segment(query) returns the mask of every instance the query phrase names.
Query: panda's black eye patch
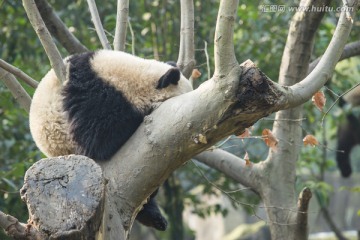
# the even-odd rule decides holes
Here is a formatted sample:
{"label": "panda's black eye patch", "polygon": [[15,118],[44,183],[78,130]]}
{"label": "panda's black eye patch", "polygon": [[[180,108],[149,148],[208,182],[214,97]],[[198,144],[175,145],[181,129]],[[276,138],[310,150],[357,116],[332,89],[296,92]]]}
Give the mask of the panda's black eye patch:
{"label": "panda's black eye patch", "polygon": [[168,87],[171,84],[177,85],[181,75],[179,68],[171,68],[162,76],[161,76],[156,87],[156,89],[160,89]]}

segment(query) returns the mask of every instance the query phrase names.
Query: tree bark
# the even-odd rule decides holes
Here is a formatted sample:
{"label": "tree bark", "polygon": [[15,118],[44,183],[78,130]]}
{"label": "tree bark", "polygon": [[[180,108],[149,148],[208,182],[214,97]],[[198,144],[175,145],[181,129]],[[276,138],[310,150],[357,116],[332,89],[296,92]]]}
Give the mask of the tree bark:
{"label": "tree bark", "polygon": [[22,198],[27,204],[29,212],[29,218],[28,223],[32,225],[48,238],[53,239],[95,239],[95,234],[98,230],[100,225],[101,217],[103,213],[105,185],[101,169],[94,161],[84,156],[71,155],[69,156],[44,159],[37,162],[26,172],[24,185],[20,191]]}

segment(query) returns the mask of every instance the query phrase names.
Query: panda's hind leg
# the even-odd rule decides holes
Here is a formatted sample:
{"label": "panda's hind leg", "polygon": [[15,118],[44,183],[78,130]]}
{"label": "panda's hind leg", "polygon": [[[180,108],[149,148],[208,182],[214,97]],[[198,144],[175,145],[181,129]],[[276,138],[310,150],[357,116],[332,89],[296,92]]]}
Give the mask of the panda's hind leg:
{"label": "panda's hind leg", "polygon": [[147,203],[145,204],[144,204],[143,208],[138,214],[136,218],[140,223],[149,227],[152,227],[160,231],[165,231],[167,227],[167,221],[162,215],[158,206],[156,202],[155,197],[158,191],[158,188],[150,197]]}

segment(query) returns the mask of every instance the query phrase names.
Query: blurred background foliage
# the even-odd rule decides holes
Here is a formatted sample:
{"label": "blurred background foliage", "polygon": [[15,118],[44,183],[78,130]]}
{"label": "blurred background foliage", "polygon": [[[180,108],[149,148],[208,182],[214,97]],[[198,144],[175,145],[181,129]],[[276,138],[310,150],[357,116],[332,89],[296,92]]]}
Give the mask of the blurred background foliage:
{"label": "blurred background foliage", "polygon": [[[0,84],[0,210],[18,217],[24,223],[27,219],[27,211],[19,196],[19,190],[22,185],[24,173],[34,162],[44,157],[38,150],[31,138],[28,125],[28,114],[20,108],[4,85]],[[288,11],[266,12],[261,11],[261,5],[280,4],[288,6],[297,6],[299,2],[277,1],[241,1],[238,11],[238,17],[234,35],[235,49],[239,63],[251,58],[272,80],[277,81],[278,71],[290,21],[293,13]],[[189,163],[175,172],[163,187],[160,202],[170,221],[177,221],[177,224],[170,224],[170,230],[165,233],[152,232],[162,239],[180,239],[191,238],[192,234],[181,222],[184,206],[191,205],[194,213],[205,218],[213,212],[226,215],[228,210],[219,205],[209,205],[198,196],[221,194],[215,185],[227,192],[242,188],[238,184],[220,173],[201,164]],[[139,0],[130,2],[129,19],[134,35],[128,30],[126,51],[145,58],[153,58],[163,61],[176,60],[178,56],[180,20],[180,6],[178,0]],[[38,39],[27,18],[20,1],[12,0],[0,0],[0,58],[20,68],[38,81],[50,69],[50,65]],[[215,0],[200,1],[194,0],[195,8],[195,38],[197,67],[203,75],[195,82],[196,86],[210,77],[213,72],[214,33],[219,1]],[[101,47],[97,38],[85,0],[67,1],[48,0],[56,12],[74,34],[89,49],[94,50]],[[319,177],[324,171],[335,170],[334,151],[304,147],[299,162],[299,174],[306,174],[311,177],[299,182],[299,186],[307,184],[326,194],[329,187]],[[324,127],[320,125],[322,114],[310,103],[305,103],[305,119],[303,124],[304,136],[308,133],[315,135],[323,143],[335,148],[336,127],[344,114],[343,110],[336,107],[326,116]],[[324,90],[327,96],[329,106],[336,98],[330,89],[339,95],[360,79],[360,58],[353,58],[339,64],[330,84]],[[243,157],[247,150],[251,161],[257,162],[266,158],[267,150],[263,141],[257,138],[242,140],[234,136],[221,143],[221,148]],[[331,12],[326,15],[317,34],[312,60],[321,55],[329,42],[337,22],[337,13]],[[113,38],[116,16],[116,1],[98,1],[98,8],[110,42]],[[238,201],[254,204],[259,202],[258,197],[249,191],[236,191],[230,195]],[[260,135],[263,128],[271,128],[273,115],[256,123],[252,130],[253,135]],[[351,34],[350,41],[358,40],[360,26],[355,26]],[[234,207],[243,207],[250,215],[252,210],[232,200]],[[69,55],[62,47],[58,46],[63,56]],[[34,90],[24,85],[31,96]],[[209,65],[207,65],[206,51],[209,55]],[[7,239],[1,231],[0,239]],[[336,7],[339,1],[333,3]]]}

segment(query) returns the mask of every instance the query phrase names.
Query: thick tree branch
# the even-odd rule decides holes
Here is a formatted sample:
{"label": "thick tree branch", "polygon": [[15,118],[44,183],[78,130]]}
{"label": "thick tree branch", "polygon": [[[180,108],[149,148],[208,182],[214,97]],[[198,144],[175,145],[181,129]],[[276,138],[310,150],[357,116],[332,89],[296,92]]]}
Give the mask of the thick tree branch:
{"label": "thick tree branch", "polygon": [[0,69],[0,78],[8,89],[10,90],[12,94],[15,99],[20,105],[23,108],[28,112],[29,112],[31,103],[31,98],[14,76],[7,71],[1,68]]}
{"label": "thick tree branch", "polygon": [[[354,42],[346,44],[339,60],[340,61],[356,56],[359,56],[360,54],[360,41],[355,41],[357,42]],[[308,73],[309,73],[316,67],[320,60],[321,60],[322,56],[320,57],[319,57],[310,63]]]}
{"label": "thick tree branch", "polygon": [[23,0],[23,5],[30,21],[41,42],[50,61],[51,65],[55,72],[59,80],[63,83],[66,78],[66,71],[64,63],[62,58],[52,38],[43,21],[35,3],[34,0]]}
{"label": "thick tree branch", "polygon": [[13,66],[5,61],[1,59],[0,60],[0,67],[22,80],[27,84],[32,87],[35,88],[38,86],[38,82],[19,69]]}
{"label": "thick tree branch", "polygon": [[[263,177],[261,182],[262,190],[260,193],[265,206],[280,206],[286,209],[294,209],[296,204],[296,195],[294,188],[296,177],[296,163],[300,150],[302,135],[301,122],[293,121],[281,121],[284,119],[302,119],[302,105],[297,107],[277,112],[273,126],[273,133],[279,140],[276,149],[271,148],[267,159],[264,163]],[[314,43],[315,34],[325,12],[299,11],[292,18],[280,68],[279,79],[279,83],[283,85],[290,86],[297,83],[306,76],[309,62]],[[273,208],[265,208],[268,216],[272,239],[299,239],[295,233],[295,228],[307,226],[299,226],[295,219],[296,212],[292,212],[288,210],[283,211]],[[330,0],[301,0],[300,6],[306,8],[327,6]],[[306,240],[307,236],[300,239]]]}
{"label": "thick tree branch", "polygon": [[[331,75],[340,57],[347,40],[353,24],[352,20],[348,19],[345,12],[341,12],[340,18],[337,25],[336,29],[331,41],[322,58],[318,64],[312,72],[304,79],[300,82],[290,87],[293,92],[291,97],[289,97],[289,106],[296,106],[305,102],[317,91],[324,85]],[[356,10],[358,5],[357,0],[354,4],[354,10]],[[352,11],[351,15],[354,17],[355,11]]]}
{"label": "thick tree branch", "polygon": [[117,3],[117,10],[116,25],[115,29],[114,46],[114,50],[120,51],[124,51],[125,50],[126,36],[128,17],[129,9],[129,0],[118,0]]}
{"label": "thick tree branch", "polygon": [[[193,156],[208,148],[226,136],[236,132],[241,132],[259,119],[279,109],[278,100],[284,93],[282,88],[268,80],[249,60],[241,66],[236,66],[225,77],[208,80],[197,89],[189,93],[170,99],[165,102],[150,115],[146,117],[143,123],[126,143],[113,157],[110,161],[100,163],[103,169],[105,177],[109,179],[107,195],[110,199],[111,206],[115,207],[123,224],[125,233],[119,228],[106,232],[110,235],[125,237],[130,228],[136,212],[144,199],[148,196],[176,169]],[[163,131],[171,127],[172,131]],[[108,222],[109,215],[104,215]]]}
{"label": "thick tree branch", "polygon": [[181,20],[180,39],[180,43],[179,56],[177,62],[177,64],[185,77],[189,78],[195,65],[195,54],[194,31],[194,5],[193,0],[180,0],[181,8]]}
{"label": "thick tree branch", "polygon": [[194,158],[199,161],[209,166],[218,170],[228,176],[244,186],[252,189],[256,192],[260,192],[260,186],[259,182],[261,178],[261,164],[253,164],[247,167],[245,160],[242,159],[232,154],[221,149],[214,149],[205,151],[195,156]]}
{"label": "thick tree branch", "polygon": [[104,49],[111,49],[111,48],[110,44],[107,38],[100,19],[95,0],[87,0],[87,1],[91,15],[91,18],[94,24],[97,34]]}
{"label": "thick tree branch", "polygon": [[81,53],[89,50],[85,46],[81,44],[79,40],[71,33],[67,27],[62,21],[55,13],[53,9],[47,1],[48,0],[35,0],[35,2],[48,30],[61,44],[70,54]]}
{"label": "thick tree branch", "polygon": [[24,180],[24,184],[20,192],[22,200],[26,203],[29,211],[29,218],[28,223],[32,225],[47,237],[42,239],[94,239],[94,235],[98,231],[103,214],[103,209],[105,198],[105,182],[103,177],[101,168],[91,159],[84,156],[76,155],[65,156],[42,159],[38,161],[27,170]]}
{"label": "thick tree branch", "polygon": [[15,239],[30,240],[38,240],[47,238],[43,235],[41,235],[39,231],[31,225],[22,223],[19,222],[18,219],[12,216],[6,214],[0,211],[0,228],[4,229],[7,235]]}
{"label": "thick tree branch", "polygon": [[226,75],[234,66],[238,65],[235,55],[233,39],[233,34],[235,21],[237,14],[238,0],[221,0],[217,20],[215,32],[215,40],[214,38],[215,45],[214,49],[215,71],[215,75]]}

